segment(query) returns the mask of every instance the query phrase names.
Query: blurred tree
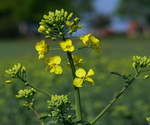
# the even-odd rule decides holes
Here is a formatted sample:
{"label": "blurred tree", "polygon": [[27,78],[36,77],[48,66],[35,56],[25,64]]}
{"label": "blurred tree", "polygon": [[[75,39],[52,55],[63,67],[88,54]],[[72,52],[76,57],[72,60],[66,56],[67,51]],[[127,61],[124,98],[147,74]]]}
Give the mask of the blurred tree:
{"label": "blurred tree", "polygon": [[0,0],[0,28],[1,26],[0,32],[0,36],[6,35],[11,36],[17,34],[17,30],[18,22],[39,22],[44,14],[48,13],[48,11],[53,11],[56,9],[61,9],[63,8],[68,11],[73,12],[76,14],[78,13],[78,15],[83,13],[84,11],[88,11],[92,10],[92,3],[91,5],[92,0],[88,0],[88,3],[87,0],[75,0],[77,1],[71,0],[12,0],[14,1],[6,0]]}
{"label": "blurred tree", "polygon": [[134,19],[139,19],[137,20],[141,19],[144,20],[150,27],[150,10],[149,12],[150,4],[150,0],[120,0],[120,2],[116,12],[118,14],[121,16],[128,17]]}
{"label": "blurred tree", "polygon": [[109,15],[105,15],[99,14],[101,15],[97,14],[90,20],[90,25],[94,28],[96,29],[105,28],[110,24],[111,20],[110,16]]}

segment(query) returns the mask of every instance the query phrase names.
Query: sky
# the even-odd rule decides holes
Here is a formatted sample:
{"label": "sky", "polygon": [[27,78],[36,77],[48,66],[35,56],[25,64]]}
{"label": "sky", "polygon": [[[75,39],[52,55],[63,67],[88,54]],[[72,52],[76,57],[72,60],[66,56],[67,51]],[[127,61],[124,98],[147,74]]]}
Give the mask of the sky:
{"label": "sky", "polygon": [[94,0],[94,4],[93,5],[96,11],[100,13],[106,14],[110,14],[114,12],[119,2],[119,0]]}
{"label": "sky", "polygon": [[[118,5],[120,0],[94,0],[94,4],[93,5],[95,9],[96,12],[104,14],[108,14],[109,16],[109,14],[113,14],[113,13],[116,9]],[[127,26],[129,22],[128,20],[120,19],[119,17],[115,16],[112,18],[112,23],[110,24],[110,28],[113,30],[120,32],[123,32],[127,30]]]}
{"label": "sky", "polygon": [[[94,7],[96,12],[102,14],[106,14],[110,15],[113,14],[113,13],[116,9],[118,5],[120,0],[94,0],[93,7]],[[124,19],[120,19],[119,17],[115,16],[113,17],[112,18],[112,22],[109,27],[110,29],[120,33],[124,32],[128,29],[127,28],[129,21]],[[88,26],[86,25],[86,21],[84,21],[82,22],[81,20],[81,24],[85,24],[84,28],[77,32],[79,33],[76,33],[81,35],[86,33],[86,32],[90,30]]]}
{"label": "sky", "polygon": [[[93,5],[96,11],[96,12],[104,14],[113,14],[113,13],[116,9],[118,5],[120,0],[95,0],[94,4]],[[120,19],[119,17],[115,16],[112,18],[112,23],[110,24],[110,28],[119,32],[123,32],[127,30],[127,26],[129,22],[128,20]]]}

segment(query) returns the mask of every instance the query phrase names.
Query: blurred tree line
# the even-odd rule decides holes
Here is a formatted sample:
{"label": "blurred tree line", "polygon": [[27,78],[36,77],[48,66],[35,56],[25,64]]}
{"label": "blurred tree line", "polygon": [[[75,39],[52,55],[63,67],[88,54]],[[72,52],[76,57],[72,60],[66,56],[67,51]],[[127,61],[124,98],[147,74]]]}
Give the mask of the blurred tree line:
{"label": "blurred tree line", "polygon": [[120,0],[120,2],[117,9],[116,13],[122,17],[130,18],[131,19],[135,20],[139,20],[143,22],[147,25],[150,26],[150,0]]}
{"label": "blurred tree line", "polygon": [[[82,13],[93,10],[92,9],[92,3],[91,5],[92,0],[83,0],[75,0],[77,1],[71,0],[12,0],[14,1],[6,0],[0,0],[0,36],[17,36],[20,31],[23,34],[31,30],[35,30],[36,29],[32,26],[36,26],[32,24],[38,24],[38,22],[42,19],[43,15],[48,13],[48,11],[53,11],[56,9],[60,9],[64,8],[66,10],[70,12],[74,12],[75,14],[82,15]],[[31,29],[28,28],[33,28]]]}
{"label": "blurred tree line", "polygon": [[[94,11],[93,4],[94,0],[41,0],[22,0],[24,1],[18,0],[12,0],[14,1],[6,0],[0,0],[0,37],[24,35],[28,36],[33,34],[33,35],[37,34],[37,31],[38,23],[42,18],[44,14],[48,14],[48,11],[53,11],[56,9],[60,9],[64,8],[66,10],[70,12],[75,12],[73,13],[77,16],[83,16],[84,14],[88,15],[89,22],[88,22],[91,27],[95,29],[105,28],[106,27],[110,24],[112,20],[111,19],[113,15],[105,15],[101,13],[97,13]],[[133,20],[137,20],[143,23],[146,28],[150,26],[150,10],[149,12],[150,4],[150,0],[122,0],[118,1],[120,2],[116,10],[115,14],[119,15],[120,17],[127,18]]]}

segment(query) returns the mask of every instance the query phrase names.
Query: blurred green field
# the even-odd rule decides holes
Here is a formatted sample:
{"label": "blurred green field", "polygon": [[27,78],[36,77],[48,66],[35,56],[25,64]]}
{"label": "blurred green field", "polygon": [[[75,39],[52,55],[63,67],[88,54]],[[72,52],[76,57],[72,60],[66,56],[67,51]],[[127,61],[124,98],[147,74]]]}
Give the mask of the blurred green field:
{"label": "blurred green field", "polygon": [[[21,101],[16,99],[15,96],[18,90],[25,88],[20,82],[10,85],[6,85],[4,81],[10,77],[5,73],[5,69],[8,69],[19,62],[27,68],[27,77],[29,82],[47,92],[54,94],[70,94],[70,98],[74,103],[73,92],[73,88],[72,83],[71,74],[70,70],[66,67],[66,61],[62,62],[64,73],[61,75],[56,75],[47,73],[44,69],[45,67],[44,60],[38,60],[38,55],[34,48],[36,42],[39,42],[40,40],[36,38],[28,38],[24,39],[0,39],[0,105],[0,125],[27,125],[39,125],[38,120],[34,118],[34,114],[23,107]],[[136,38],[127,38],[123,36],[115,36],[111,37],[105,38],[100,38],[101,40],[100,47],[101,45],[102,51],[100,54],[96,54],[93,50],[89,49],[85,49],[80,51],[75,52],[75,54],[80,54],[83,58],[83,65],[86,70],[89,70],[91,67],[95,72],[95,76],[92,78],[96,81],[94,86],[89,85],[88,83],[84,83],[84,85],[81,89],[81,94],[82,104],[84,115],[85,120],[89,121],[101,111],[104,107],[124,85],[123,81],[119,77],[110,74],[111,71],[115,71],[126,75],[134,73],[132,66],[132,56],[134,55],[145,56],[150,57],[150,38],[146,37],[140,36]],[[96,125],[147,125],[144,117],[150,116],[150,100],[149,96],[150,88],[150,79],[142,80],[142,76],[135,82],[131,86],[111,109],[98,121]],[[46,101],[49,99],[41,94],[37,94],[35,98],[37,99],[35,106],[41,113],[48,112],[47,105]],[[63,51],[50,52],[49,56],[56,54],[61,54],[65,59],[66,55],[61,53]],[[77,42],[76,46],[82,45],[75,40]]]}

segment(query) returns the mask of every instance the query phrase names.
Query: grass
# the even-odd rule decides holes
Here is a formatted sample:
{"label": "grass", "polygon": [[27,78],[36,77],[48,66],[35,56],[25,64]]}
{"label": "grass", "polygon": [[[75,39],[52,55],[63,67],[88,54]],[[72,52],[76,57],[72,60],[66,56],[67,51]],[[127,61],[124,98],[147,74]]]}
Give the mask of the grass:
{"label": "grass", "polygon": [[[15,64],[19,62],[27,67],[29,81],[33,84],[44,90],[54,94],[65,94],[70,93],[71,97],[71,101],[73,95],[71,92],[73,86],[68,86],[71,80],[70,76],[70,72],[67,67],[63,67],[67,72],[62,74],[61,76],[59,75],[50,74],[44,71],[45,63],[44,65],[44,60],[37,60],[38,55],[34,48],[35,44],[41,40],[39,39],[29,39],[6,39],[0,40],[0,103],[0,112],[2,112],[0,116],[1,118],[0,124],[6,125],[11,124],[17,124],[22,125],[29,124],[36,124],[36,119],[30,119],[33,118],[32,113],[27,111],[20,103],[15,103],[18,101],[14,97],[18,89],[23,88],[22,84],[14,84],[11,86],[5,86],[4,81],[9,77],[4,74],[4,70],[10,68]],[[149,50],[150,42],[150,38],[139,36],[136,38],[128,38],[121,36],[113,36],[115,37],[100,38],[101,40],[100,47],[101,45],[102,50],[101,54],[95,54],[95,52],[90,49],[86,49],[75,53],[80,54],[84,57],[84,62],[83,64],[86,69],[93,68],[95,72],[96,76],[94,77],[95,85],[91,87],[91,85],[85,83],[83,88],[81,90],[81,96],[83,103],[84,118],[88,119],[92,119],[99,111],[100,108],[101,110],[124,84],[117,76],[110,75],[109,72],[114,71],[124,74],[133,73],[131,69],[132,60],[132,56],[135,55],[145,56],[149,57],[150,49]],[[119,101],[101,120],[97,125],[101,123],[105,124],[126,125],[137,125],[146,124],[145,117],[150,115],[148,111],[150,110],[149,104],[150,102],[148,92],[149,94],[149,79],[143,80],[141,85],[141,80],[139,80],[121,97]],[[41,102],[48,100],[39,93],[36,97],[41,100],[37,101],[36,107],[41,111],[46,111],[47,107],[44,107],[46,104]],[[56,52],[50,52],[50,55],[57,54],[61,54],[61,50]],[[14,120],[10,119],[11,115],[14,115]],[[66,62],[64,60],[63,64],[64,66]],[[10,108],[9,103],[12,103]],[[63,55],[64,58],[67,55]],[[19,115],[23,113],[23,115]],[[78,40],[75,41],[78,42]]]}

